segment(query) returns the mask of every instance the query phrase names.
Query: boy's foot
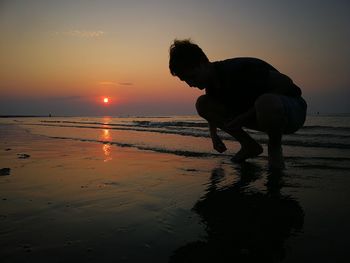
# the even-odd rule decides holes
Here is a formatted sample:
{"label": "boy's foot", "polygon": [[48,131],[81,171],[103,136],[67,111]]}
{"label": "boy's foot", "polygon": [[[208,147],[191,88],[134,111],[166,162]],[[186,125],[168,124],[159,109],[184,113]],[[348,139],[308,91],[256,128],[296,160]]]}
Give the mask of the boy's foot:
{"label": "boy's foot", "polygon": [[282,147],[274,147],[268,146],[268,165],[270,170],[281,170],[285,169],[284,158],[283,159]]}
{"label": "boy's foot", "polygon": [[231,158],[232,163],[233,162],[240,163],[245,161],[246,159],[251,158],[257,157],[259,155],[263,152],[263,149],[261,145],[257,143],[247,146],[242,146],[242,148],[236,153],[234,157]]}

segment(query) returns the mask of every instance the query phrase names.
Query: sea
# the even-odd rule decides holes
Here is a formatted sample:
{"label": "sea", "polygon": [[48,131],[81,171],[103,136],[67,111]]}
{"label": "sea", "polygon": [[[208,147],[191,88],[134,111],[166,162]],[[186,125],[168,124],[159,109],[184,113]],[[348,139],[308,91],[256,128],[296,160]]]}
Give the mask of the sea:
{"label": "sea", "polygon": [[[46,117],[24,118],[8,118],[0,120],[0,122],[20,125],[31,133],[57,139],[68,140],[76,140],[88,142],[94,142],[125,147],[131,147],[139,149],[192,157],[229,157],[239,150],[239,144],[229,135],[219,130],[220,136],[228,146],[228,151],[222,154],[215,152],[212,148],[207,122],[198,116],[186,116],[110,117],[104,117]],[[350,115],[308,115],[303,127],[295,133],[283,136],[283,148],[285,158],[298,166],[325,167],[339,169],[350,168]],[[265,150],[261,157],[266,159],[266,150],[267,136],[262,132],[247,130],[252,137],[262,144]]]}
{"label": "sea", "polygon": [[20,117],[0,118],[0,168],[2,173],[0,179],[0,253],[4,262],[59,262],[76,260],[86,262],[214,262],[350,262],[348,247],[350,240],[350,115],[308,115],[304,126],[295,133],[283,136],[283,151],[287,169],[281,174],[269,173],[267,163],[267,134],[251,130],[246,131],[264,147],[263,154],[242,164],[234,164],[229,160],[240,148],[240,144],[223,131],[218,132],[229,150],[221,154],[213,150],[206,121],[197,116],[57,117]]}

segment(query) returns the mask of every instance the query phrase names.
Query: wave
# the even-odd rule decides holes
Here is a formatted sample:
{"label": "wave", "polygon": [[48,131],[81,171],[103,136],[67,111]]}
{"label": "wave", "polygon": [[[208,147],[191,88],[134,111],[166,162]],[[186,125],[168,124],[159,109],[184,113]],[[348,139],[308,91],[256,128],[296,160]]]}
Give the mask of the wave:
{"label": "wave", "polygon": [[208,127],[208,123],[204,122],[185,122],[181,121],[171,122],[160,122],[142,121],[133,121],[134,124],[144,127],[161,127],[159,128],[168,127],[200,127],[198,128]]}
{"label": "wave", "polygon": [[321,148],[327,148],[346,149],[350,149],[350,144],[339,143],[333,142],[311,142],[305,141],[289,140],[283,139],[283,145],[296,146],[306,147]]}
{"label": "wave", "polygon": [[[150,146],[146,146],[129,143],[124,143],[112,141],[99,140],[93,139],[86,139],[70,137],[56,136],[47,136],[45,137],[56,139],[72,140],[76,141],[87,142],[99,143],[113,145],[120,147],[126,147],[135,148],[139,150],[150,151],[162,153],[172,154],[180,156],[189,157],[203,157],[201,158],[218,157],[230,158],[234,155],[230,154],[218,153],[207,152],[193,151],[173,149],[167,149],[158,147]],[[300,156],[302,157],[290,156],[285,156],[284,159],[289,160],[297,161],[301,161],[301,164],[293,164],[294,167],[307,168],[316,168],[333,169],[346,170],[350,169],[349,167],[330,165],[324,163],[328,161],[333,162],[340,162],[344,165],[344,162],[350,162],[350,158],[346,157],[308,157]],[[311,161],[312,163],[317,160],[322,162],[324,164],[305,164],[304,161]],[[259,156],[254,159],[259,159],[264,160],[268,158],[265,156]]]}
{"label": "wave", "polygon": [[[207,122],[203,121],[199,121],[195,122],[191,121],[163,121],[161,122],[145,120],[147,121],[131,121],[132,124],[112,123],[101,122],[81,121],[73,121],[51,120],[42,120],[41,123],[60,123],[81,124],[85,124],[104,125],[108,125],[115,126],[113,125],[124,126],[129,126],[152,127],[161,127],[159,128],[168,127],[208,127]],[[316,125],[306,125],[299,130],[339,130],[347,132],[350,132],[350,127],[344,126],[336,126]]]}
{"label": "wave", "polygon": [[[84,128],[95,129],[122,130],[132,131],[147,132],[152,132],[168,134],[172,134],[184,136],[202,137],[206,137],[208,138],[210,137],[208,133],[208,132],[203,131],[202,133],[200,132],[197,133],[192,131],[184,131],[166,130],[162,130],[154,128],[155,129],[148,129],[140,127],[140,128],[133,126],[132,126],[110,127],[110,125],[102,127],[100,126],[81,126],[65,125],[39,124],[24,124],[27,125],[45,126],[52,127],[73,128]],[[116,125],[114,126],[118,126],[120,125]]]}
{"label": "wave", "polygon": [[288,136],[292,137],[296,137],[313,138],[324,138],[331,139],[329,138],[340,139],[346,139],[350,140],[350,135],[337,134],[323,133],[303,133],[298,131],[297,133],[292,134],[288,134]]}
{"label": "wave", "polygon": [[[173,134],[183,136],[201,137],[206,138],[210,138],[208,131],[200,130],[176,130],[162,129],[154,127],[150,128],[142,127],[137,127],[130,125],[110,125],[102,127],[100,126],[86,126],[88,125],[81,126],[77,125],[53,124],[26,124],[28,125],[49,126],[53,127],[76,128],[80,128],[99,129],[122,130],[144,132],[149,132],[167,134]],[[284,137],[283,142],[284,145],[305,147],[324,148],[350,149],[350,144],[342,142],[329,141],[330,136],[321,136],[327,141],[316,140],[309,140],[310,138],[315,137],[320,137],[320,135],[313,136],[309,134],[308,135],[302,134],[292,134]],[[266,144],[268,141],[266,135],[260,132],[260,134],[265,137],[254,138],[260,143]],[[223,139],[228,140],[235,141],[231,136],[224,134],[220,134]],[[333,138],[342,139],[347,139],[350,137],[345,135],[343,136],[333,135]],[[72,123],[76,124],[78,122],[63,122],[66,123]],[[305,136],[307,139],[302,140]],[[259,133],[254,133],[257,135],[259,135]]]}
{"label": "wave", "polygon": [[325,170],[323,169],[336,170],[344,170],[348,171],[350,168],[348,165],[347,167],[343,166],[330,165],[324,164],[303,164],[295,165],[294,163],[293,167],[295,168],[310,169],[320,169]]}
{"label": "wave", "polygon": [[[104,126],[99,128],[114,127],[126,127],[135,128],[139,127],[144,128],[159,128],[174,129],[176,130],[192,128],[208,128],[208,123],[192,122],[163,122],[141,121],[132,121],[133,124],[115,123],[91,122],[69,121],[40,121],[43,123],[63,123],[72,124],[95,125],[102,125]],[[316,137],[322,137],[344,139],[350,139],[350,127],[342,127],[320,126],[305,126],[300,129],[297,133],[289,135],[290,136]],[[348,131],[349,129],[349,134],[345,134],[323,133],[325,132],[319,133],[308,133],[310,132],[305,133],[302,131],[312,130],[316,129],[324,131],[328,129],[329,130],[341,130]],[[252,134],[256,133],[259,134],[259,131],[249,130]]]}
{"label": "wave", "polygon": [[164,122],[142,121],[132,121],[132,124],[114,123],[94,122],[70,121],[49,121],[45,120],[40,122],[45,123],[58,123],[79,124],[98,125],[119,126],[134,127],[132,126],[141,127],[155,127],[159,128],[170,127],[197,127],[201,128],[204,127],[208,127],[208,124],[204,122],[185,122],[181,121],[173,122]]}
{"label": "wave", "polygon": [[309,126],[304,126],[300,129],[303,130],[323,130],[340,131],[350,133],[350,127],[342,126],[329,126],[315,125],[311,125]]}
{"label": "wave", "polygon": [[127,143],[123,143],[112,141],[108,141],[89,139],[73,138],[69,137],[51,136],[45,136],[47,137],[55,139],[64,139],[80,141],[85,142],[91,142],[107,144],[114,145],[121,147],[127,147],[136,148],[140,150],[147,150],[162,153],[166,153],[173,154],[181,156],[190,157],[204,157],[223,156],[231,156],[231,155],[215,153],[203,152],[194,151],[178,150],[165,149],[163,148],[148,146],[142,146],[135,144]]}

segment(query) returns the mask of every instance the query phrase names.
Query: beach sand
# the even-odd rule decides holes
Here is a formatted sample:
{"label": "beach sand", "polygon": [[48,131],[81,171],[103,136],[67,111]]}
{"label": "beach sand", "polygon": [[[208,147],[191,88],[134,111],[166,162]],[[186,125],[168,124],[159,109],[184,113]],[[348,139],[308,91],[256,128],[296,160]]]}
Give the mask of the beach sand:
{"label": "beach sand", "polygon": [[350,193],[349,189],[350,181],[349,170],[345,167],[321,167],[301,164],[290,159],[288,169],[282,173],[268,173],[265,156],[240,165],[231,163],[227,157],[218,158],[206,157],[189,157],[94,142],[54,139],[32,134],[16,125],[1,125],[0,136],[0,248],[1,262],[226,262],[224,257],[236,262],[318,262],[348,262],[347,248],[350,243]]}

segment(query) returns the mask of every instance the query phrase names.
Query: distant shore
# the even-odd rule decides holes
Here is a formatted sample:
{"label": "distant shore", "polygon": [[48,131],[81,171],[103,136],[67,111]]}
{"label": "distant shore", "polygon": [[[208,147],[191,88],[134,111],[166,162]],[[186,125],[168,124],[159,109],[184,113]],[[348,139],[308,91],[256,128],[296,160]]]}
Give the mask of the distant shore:
{"label": "distant shore", "polygon": [[[104,117],[102,116],[74,115],[54,115],[48,114],[50,115],[0,115],[0,118],[34,118],[53,117]],[[320,114],[314,113],[308,113],[308,116],[333,117],[337,116],[338,117],[346,117],[350,116],[350,113],[318,113]],[[166,118],[170,116],[171,115],[162,116],[154,115],[156,116],[149,115],[151,116],[124,115],[120,116],[108,116],[111,117],[128,117],[147,118],[151,117],[156,118]]]}
{"label": "distant shore", "polygon": [[[49,115],[0,115],[0,118],[26,118],[41,117],[53,117]],[[55,117],[57,117],[56,115]]]}

